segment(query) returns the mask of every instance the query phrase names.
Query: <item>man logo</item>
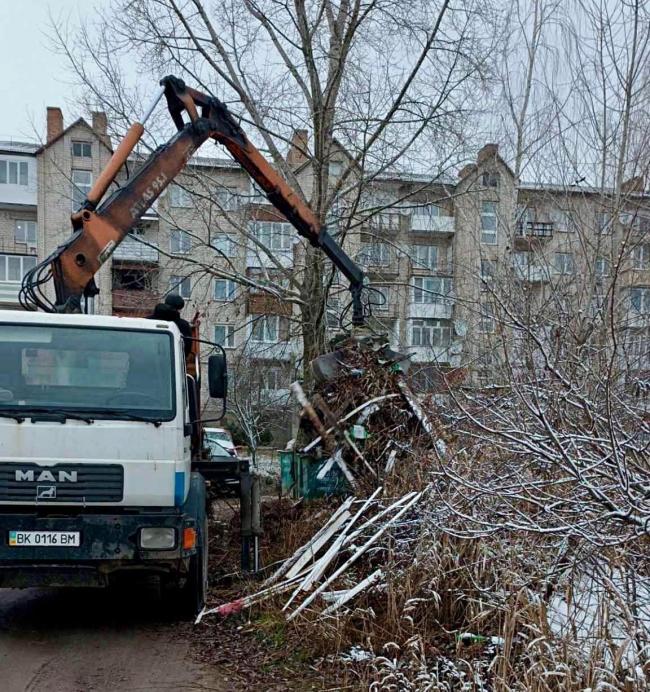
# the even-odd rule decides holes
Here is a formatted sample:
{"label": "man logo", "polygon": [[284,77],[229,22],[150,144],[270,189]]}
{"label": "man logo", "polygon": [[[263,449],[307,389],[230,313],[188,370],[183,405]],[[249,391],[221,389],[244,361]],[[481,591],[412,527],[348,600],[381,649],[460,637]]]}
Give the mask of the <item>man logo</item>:
{"label": "man logo", "polygon": [[36,500],[47,500],[56,499],[56,486],[37,486]]}
{"label": "man logo", "polygon": [[74,483],[78,482],[78,471],[63,471],[53,472],[45,468],[37,475],[34,470],[15,470],[15,480],[18,482],[39,482],[62,483],[67,482]]}

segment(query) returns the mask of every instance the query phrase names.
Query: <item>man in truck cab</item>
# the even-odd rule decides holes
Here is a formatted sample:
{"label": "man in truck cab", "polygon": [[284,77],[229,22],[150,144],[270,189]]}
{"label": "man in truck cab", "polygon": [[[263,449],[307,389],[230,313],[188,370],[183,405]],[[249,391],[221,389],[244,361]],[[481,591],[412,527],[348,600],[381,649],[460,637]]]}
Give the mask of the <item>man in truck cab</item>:
{"label": "man in truck cab", "polygon": [[184,306],[184,301],[181,296],[174,294],[170,294],[166,298],[164,303],[158,303],[155,307],[151,315],[147,319],[156,319],[174,322],[183,336],[185,352],[187,353],[191,348],[192,332],[190,324],[180,316],[180,311]]}
{"label": "man in truck cab", "polygon": [[171,308],[172,314],[171,320],[175,323],[184,338],[184,342],[186,352],[191,348],[192,330],[190,323],[181,317],[181,311],[185,304],[183,299],[180,295],[171,293],[167,295],[165,299],[164,304]]}

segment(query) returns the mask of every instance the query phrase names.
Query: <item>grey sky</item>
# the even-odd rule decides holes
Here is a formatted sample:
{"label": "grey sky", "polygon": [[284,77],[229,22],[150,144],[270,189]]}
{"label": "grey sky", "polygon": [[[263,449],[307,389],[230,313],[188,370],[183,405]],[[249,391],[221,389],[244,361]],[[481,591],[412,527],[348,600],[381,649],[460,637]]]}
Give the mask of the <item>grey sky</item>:
{"label": "grey sky", "polygon": [[87,0],[0,0],[2,20],[0,24],[0,62],[3,66],[1,92],[3,97],[0,112],[0,139],[34,140],[43,137],[45,125],[45,110],[47,106],[57,105],[63,108],[65,121],[70,124],[79,114],[71,110],[75,95],[70,92],[69,79],[65,58],[52,50],[47,36],[49,32],[50,14],[57,19],[69,19],[74,22],[91,15],[94,2]]}

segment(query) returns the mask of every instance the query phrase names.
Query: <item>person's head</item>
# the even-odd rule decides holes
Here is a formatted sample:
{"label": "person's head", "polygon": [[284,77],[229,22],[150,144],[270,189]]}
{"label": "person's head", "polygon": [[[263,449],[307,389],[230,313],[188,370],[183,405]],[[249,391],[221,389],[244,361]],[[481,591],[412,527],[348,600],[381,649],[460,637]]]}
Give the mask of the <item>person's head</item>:
{"label": "person's head", "polygon": [[153,313],[153,318],[170,321],[176,317],[176,312],[171,306],[166,303],[158,303],[155,307]]}
{"label": "person's head", "polygon": [[185,304],[183,299],[180,295],[171,293],[167,295],[165,299],[164,303],[175,311],[180,312],[183,308]]}

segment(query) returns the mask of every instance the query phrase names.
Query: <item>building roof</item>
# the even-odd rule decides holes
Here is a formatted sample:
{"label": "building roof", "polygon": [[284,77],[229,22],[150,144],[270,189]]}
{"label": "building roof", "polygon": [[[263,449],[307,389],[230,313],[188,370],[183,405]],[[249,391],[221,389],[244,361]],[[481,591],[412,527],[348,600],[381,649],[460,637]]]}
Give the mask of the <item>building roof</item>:
{"label": "building roof", "polygon": [[24,142],[11,139],[9,140],[0,140],[0,153],[12,153],[22,155],[35,155],[40,146],[40,144],[32,142]]}
{"label": "building roof", "polygon": [[456,179],[444,173],[440,173],[436,175],[430,174],[393,171],[386,171],[374,177],[374,180],[381,181],[400,181],[426,184],[449,185],[456,185],[457,181]]}
{"label": "building roof", "polygon": [[61,131],[58,135],[48,142],[39,147],[35,153],[38,155],[47,149],[58,141],[71,131],[75,127],[80,126],[84,127],[90,131],[108,150],[112,152],[112,148],[106,143],[105,139],[96,132],[86,121],[82,116]]}
{"label": "building roof", "polygon": [[[519,190],[526,190],[534,192],[554,192],[566,194],[594,194],[615,195],[615,189],[611,187],[596,187],[588,185],[576,184],[570,184],[566,185],[550,183],[520,182],[517,186]],[[623,193],[626,198],[634,197],[637,198],[646,198],[649,196],[648,192],[642,191],[628,191]]]}

